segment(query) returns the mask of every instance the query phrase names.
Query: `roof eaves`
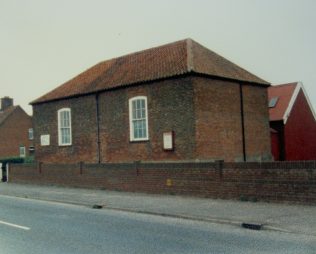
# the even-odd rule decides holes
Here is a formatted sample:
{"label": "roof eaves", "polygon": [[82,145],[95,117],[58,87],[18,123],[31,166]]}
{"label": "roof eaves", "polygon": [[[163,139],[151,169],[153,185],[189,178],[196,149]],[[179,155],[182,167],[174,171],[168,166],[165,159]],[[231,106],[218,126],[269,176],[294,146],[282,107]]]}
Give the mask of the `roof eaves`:
{"label": "roof eaves", "polygon": [[260,83],[260,82],[255,81],[251,81],[247,80],[233,78],[220,76],[213,75],[206,73],[199,72],[195,70],[193,70],[189,72],[198,75],[205,76],[216,79],[225,80],[232,82],[239,82],[247,84],[251,84],[254,85],[267,87],[271,86],[271,83],[265,82],[264,81]]}
{"label": "roof eaves", "polygon": [[42,99],[44,100],[37,99],[29,103],[29,105],[36,105],[66,99],[75,98],[83,96],[86,96],[102,92],[118,89],[126,87],[134,86],[136,85],[150,83],[150,82],[164,80],[175,77],[180,77],[187,74],[192,73],[194,72],[192,71],[184,71],[176,74],[163,76],[158,78],[153,78],[129,83],[121,84],[109,87],[96,90],[87,92],[83,92],[64,96],[48,99]]}
{"label": "roof eaves", "polygon": [[179,77],[188,74],[193,74],[205,76],[212,78],[225,80],[233,82],[240,82],[250,84],[254,84],[260,86],[270,86],[271,84],[267,82],[265,83],[254,82],[246,80],[241,80],[212,75],[205,73],[198,72],[193,69],[189,69],[186,71],[180,72],[176,74],[163,76],[158,78],[154,78],[138,81],[131,83],[122,84],[97,90],[87,92],[83,92],[64,96],[56,98],[48,99],[42,99],[44,100],[37,99],[29,103],[29,105],[35,105],[55,101],[66,99],[75,98],[83,96],[86,96],[98,93],[126,87],[157,81],[163,80],[175,77]]}

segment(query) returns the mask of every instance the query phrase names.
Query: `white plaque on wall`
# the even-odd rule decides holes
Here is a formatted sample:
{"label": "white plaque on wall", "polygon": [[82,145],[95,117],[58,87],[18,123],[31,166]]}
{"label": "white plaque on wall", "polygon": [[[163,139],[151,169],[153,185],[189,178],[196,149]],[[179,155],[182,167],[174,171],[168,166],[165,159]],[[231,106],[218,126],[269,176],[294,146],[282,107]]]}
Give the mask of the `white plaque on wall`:
{"label": "white plaque on wall", "polygon": [[171,131],[169,132],[164,132],[163,135],[163,146],[164,150],[173,150],[174,146],[173,148],[173,132]]}
{"label": "white plaque on wall", "polygon": [[42,135],[41,134],[40,139],[41,146],[49,146],[50,144],[50,135]]}

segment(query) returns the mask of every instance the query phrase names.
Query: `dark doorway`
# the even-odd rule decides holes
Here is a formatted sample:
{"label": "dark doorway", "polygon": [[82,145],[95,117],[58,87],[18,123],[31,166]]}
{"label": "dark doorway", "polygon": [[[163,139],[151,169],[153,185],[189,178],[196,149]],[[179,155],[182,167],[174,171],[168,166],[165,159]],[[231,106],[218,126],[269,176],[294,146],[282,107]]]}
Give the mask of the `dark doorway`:
{"label": "dark doorway", "polygon": [[3,182],[7,182],[7,171],[6,167],[7,169],[6,164],[8,163],[3,162],[1,168],[2,173],[2,177],[1,181]]}

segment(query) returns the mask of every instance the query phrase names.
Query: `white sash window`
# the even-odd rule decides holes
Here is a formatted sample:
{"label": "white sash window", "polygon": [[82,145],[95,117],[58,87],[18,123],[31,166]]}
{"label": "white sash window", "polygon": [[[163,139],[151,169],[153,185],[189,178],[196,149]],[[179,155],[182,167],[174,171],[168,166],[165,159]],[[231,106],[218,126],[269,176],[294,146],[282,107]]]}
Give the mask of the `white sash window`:
{"label": "white sash window", "polygon": [[148,130],[148,120],[147,101],[147,97],[143,96],[136,96],[138,97],[134,97],[129,100],[129,108],[130,130],[130,140],[133,141],[140,141],[147,140],[149,139]]}
{"label": "white sash window", "polygon": [[58,141],[60,146],[72,145],[72,140],[71,121],[71,109],[69,108],[64,108],[59,110],[58,111]]}

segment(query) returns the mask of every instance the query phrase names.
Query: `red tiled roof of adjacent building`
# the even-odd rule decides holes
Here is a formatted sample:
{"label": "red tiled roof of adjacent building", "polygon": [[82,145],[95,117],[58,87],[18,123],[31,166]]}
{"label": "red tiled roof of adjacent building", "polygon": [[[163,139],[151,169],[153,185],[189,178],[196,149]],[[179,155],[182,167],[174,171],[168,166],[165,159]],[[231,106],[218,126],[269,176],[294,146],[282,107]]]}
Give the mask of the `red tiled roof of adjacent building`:
{"label": "red tiled roof of adjacent building", "polygon": [[288,108],[294,92],[298,83],[294,82],[295,83],[291,83],[274,86],[270,86],[268,89],[268,97],[269,101],[273,98],[278,98],[276,103],[274,107],[269,107],[269,113],[270,121],[276,121],[283,120],[284,118],[285,113]]}
{"label": "red tiled roof of adjacent building", "polygon": [[188,73],[195,73],[234,80],[262,85],[269,85],[269,83],[261,79],[199,44],[191,39],[188,39],[145,50],[116,58],[99,63],[43,96],[30,103],[35,104],[70,97],[94,93],[114,88],[122,87],[138,83],[162,79],[176,76]]}
{"label": "red tiled roof of adjacent building", "polygon": [[5,121],[19,106],[11,106],[9,107],[4,110],[0,110],[0,126],[4,121],[5,123]]}

